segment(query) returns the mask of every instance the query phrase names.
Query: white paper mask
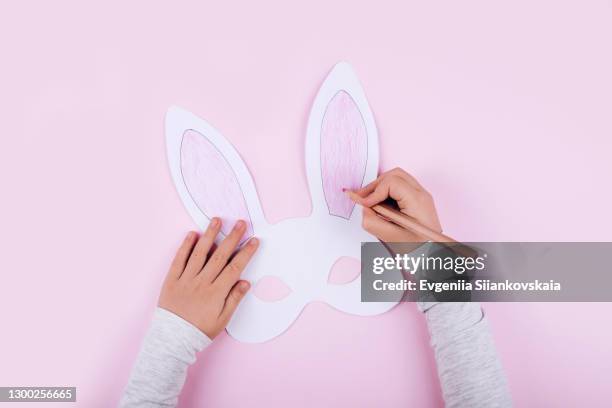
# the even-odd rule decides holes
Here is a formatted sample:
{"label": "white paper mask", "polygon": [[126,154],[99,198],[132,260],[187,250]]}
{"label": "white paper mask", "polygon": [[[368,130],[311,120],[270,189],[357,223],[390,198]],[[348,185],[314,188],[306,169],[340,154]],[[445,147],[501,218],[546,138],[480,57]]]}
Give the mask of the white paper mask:
{"label": "white paper mask", "polygon": [[322,300],[340,311],[363,316],[380,314],[392,308],[397,302],[361,303],[361,279],[342,285],[328,283],[330,268],[340,258],[346,256],[360,259],[360,242],[377,240],[361,228],[361,211],[342,193],[342,188],[356,189],[376,179],[379,154],[377,130],[364,93],[350,65],[341,62],[333,68],[320,89],[312,107],[308,123],[306,142],[306,169],[313,207],[310,217],[288,219],[273,225],[265,220],[253,181],[243,161],[228,141],[207,122],[184,110],[174,107],[169,109],[166,119],[167,152],[172,176],[182,201],[199,227],[206,228],[210,217],[217,216],[223,219],[223,232],[227,233],[237,219],[244,219],[250,224],[246,237],[255,235],[261,239],[260,249],[242,276],[254,285],[263,277],[269,275],[280,278],[292,292],[280,301],[268,302],[256,297],[251,290],[245,297],[227,328],[230,335],[243,342],[264,342],[284,332],[296,319],[307,303]]}

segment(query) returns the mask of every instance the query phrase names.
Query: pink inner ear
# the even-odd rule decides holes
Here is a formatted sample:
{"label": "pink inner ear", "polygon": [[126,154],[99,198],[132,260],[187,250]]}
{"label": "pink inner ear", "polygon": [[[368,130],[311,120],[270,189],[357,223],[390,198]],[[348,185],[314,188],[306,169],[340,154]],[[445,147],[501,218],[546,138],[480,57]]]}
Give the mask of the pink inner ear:
{"label": "pink inner ear", "polygon": [[184,133],[181,146],[181,168],[182,176],[188,191],[198,207],[208,218],[219,217],[223,220],[222,232],[227,235],[235,223],[239,219],[245,220],[249,225],[243,241],[253,234],[250,218],[246,203],[234,171],[223,155],[219,151],[205,136],[193,130],[189,130]]}
{"label": "pink inner ear", "polygon": [[340,91],[332,99],[327,108],[323,119],[321,133],[321,164],[323,187],[325,198],[330,214],[343,217],[349,219],[355,204],[343,193],[342,189],[356,189],[361,187],[365,173],[367,156],[367,133],[361,113],[350,95],[344,91]]}

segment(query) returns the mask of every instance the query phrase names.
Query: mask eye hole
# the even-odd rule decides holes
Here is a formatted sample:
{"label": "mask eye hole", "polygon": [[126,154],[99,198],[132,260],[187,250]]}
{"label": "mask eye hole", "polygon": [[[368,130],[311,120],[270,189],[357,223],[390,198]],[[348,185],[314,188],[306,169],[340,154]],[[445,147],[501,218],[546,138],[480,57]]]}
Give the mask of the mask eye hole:
{"label": "mask eye hole", "polygon": [[254,287],[254,295],[265,302],[274,302],[279,301],[287,297],[292,291],[282,280],[274,276],[263,276]]}
{"label": "mask eye hole", "polygon": [[328,279],[328,284],[340,285],[347,284],[360,277],[361,267],[360,261],[354,258],[348,257],[341,257],[335,262],[330,271]]}

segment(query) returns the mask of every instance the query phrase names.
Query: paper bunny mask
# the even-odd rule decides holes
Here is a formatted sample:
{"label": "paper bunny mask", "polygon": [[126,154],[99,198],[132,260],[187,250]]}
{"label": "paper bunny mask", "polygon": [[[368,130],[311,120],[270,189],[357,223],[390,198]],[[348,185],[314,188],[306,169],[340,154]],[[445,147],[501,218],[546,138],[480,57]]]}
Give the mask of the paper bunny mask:
{"label": "paper bunny mask", "polygon": [[264,342],[284,332],[298,316],[308,302],[322,300],[339,310],[356,315],[376,315],[389,310],[396,302],[361,303],[361,279],[342,285],[328,284],[329,269],[340,258],[346,256],[360,258],[360,242],[376,240],[361,228],[361,211],[342,193],[342,188],[358,189],[376,178],[379,154],[377,130],[364,93],[350,65],[340,62],[333,68],[320,89],[312,107],[308,123],[306,142],[306,170],[313,207],[310,217],[288,219],[272,225],[265,220],[253,181],[242,159],[228,141],[205,121],[175,106],[169,109],[166,119],[167,150],[172,177],[181,198],[188,211],[200,228],[204,229],[213,215],[223,219],[223,233],[228,232],[238,218],[246,220],[249,226],[244,238],[254,235],[260,238],[260,248],[242,277],[254,285],[265,276],[276,276],[290,288],[291,293],[281,300],[270,302],[260,299],[251,291],[246,295],[227,328],[231,336],[243,342]]}

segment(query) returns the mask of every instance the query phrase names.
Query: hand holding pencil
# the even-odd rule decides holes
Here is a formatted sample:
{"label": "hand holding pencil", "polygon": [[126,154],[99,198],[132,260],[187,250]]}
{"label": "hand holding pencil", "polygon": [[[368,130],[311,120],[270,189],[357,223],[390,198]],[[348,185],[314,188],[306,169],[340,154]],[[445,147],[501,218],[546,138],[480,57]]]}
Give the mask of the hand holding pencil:
{"label": "hand holding pencil", "polygon": [[[437,242],[455,242],[453,239],[443,234],[432,197],[418,182],[415,178],[400,168],[397,168],[382,174],[374,181],[361,189],[354,191],[345,190],[351,199],[363,207],[363,217],[362,224],[364,229],[377,237],[384,242],[422,242],[431,240]],[[389,201],[393,201],[397,208],[390,205]]]}

